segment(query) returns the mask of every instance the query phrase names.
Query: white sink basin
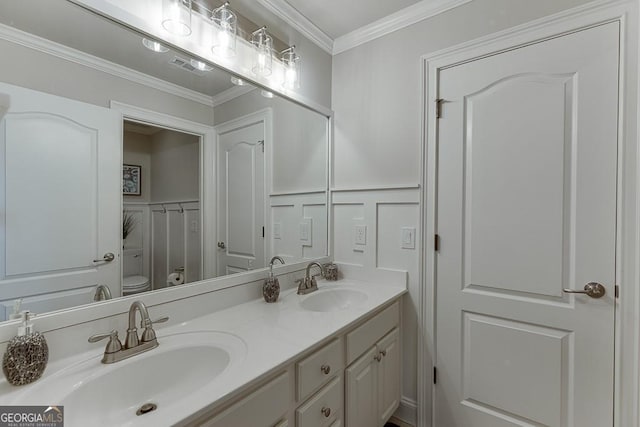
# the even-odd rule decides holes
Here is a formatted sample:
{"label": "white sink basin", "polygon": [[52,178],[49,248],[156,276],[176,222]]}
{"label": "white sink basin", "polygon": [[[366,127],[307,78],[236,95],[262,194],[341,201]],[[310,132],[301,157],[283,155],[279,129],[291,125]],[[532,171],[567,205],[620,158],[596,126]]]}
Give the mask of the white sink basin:
{"label": "white sink basin", "polygon": [[[125,360],[107,365],[100,363],[101,355],[73,365],[35,384],[25,397],[40,404],[51,404],[64,405],[66,426],[93,425],[122,426],[132,424],[154,414],[162,417],[162,412],[179,410],[181,402],[187,400],[195,393],[207,393],[208,387],[213,387],[239,362],[243,360],[247,350],[245,343],[240,338],[227,333],[207,331],[185,333],[158,337],[159,347]],[[157,405],[156,409],[144,415],[135,414],[146,403]]]}
{"label": "white sink basin", "polygon": [[341,288],[321,289],[306,296],[300,301],[300,305],[306,310],[318,312],[331,312],[344,310],[363,303],[368,299],[368,295],[362,291],[347,288],[339,289]]}

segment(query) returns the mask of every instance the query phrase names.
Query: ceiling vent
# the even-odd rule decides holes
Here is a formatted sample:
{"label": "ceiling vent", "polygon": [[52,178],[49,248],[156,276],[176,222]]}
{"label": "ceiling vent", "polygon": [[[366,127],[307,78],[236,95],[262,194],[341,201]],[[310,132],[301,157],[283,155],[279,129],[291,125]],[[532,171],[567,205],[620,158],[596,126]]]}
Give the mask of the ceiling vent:
{"label": "ceiling vent", "polygon": [[198,69],[191,64],[189,60],[186,60],[182,58],[176,56],[171,60],[169,61],[170,63],[171,64],[182,69],[190,72],[197,75],[202,76],[204,75],[204,72]]}

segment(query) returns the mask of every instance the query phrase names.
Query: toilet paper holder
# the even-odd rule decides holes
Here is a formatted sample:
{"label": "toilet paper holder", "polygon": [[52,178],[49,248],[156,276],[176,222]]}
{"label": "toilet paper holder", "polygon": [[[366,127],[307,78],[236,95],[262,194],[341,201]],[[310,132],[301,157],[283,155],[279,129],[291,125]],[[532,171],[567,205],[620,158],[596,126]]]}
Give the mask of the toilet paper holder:
{"label": "toilet paper holder", "polygon": [[174,269],[174,273],[184,273],[185,269],[184,267],[179,267]]}

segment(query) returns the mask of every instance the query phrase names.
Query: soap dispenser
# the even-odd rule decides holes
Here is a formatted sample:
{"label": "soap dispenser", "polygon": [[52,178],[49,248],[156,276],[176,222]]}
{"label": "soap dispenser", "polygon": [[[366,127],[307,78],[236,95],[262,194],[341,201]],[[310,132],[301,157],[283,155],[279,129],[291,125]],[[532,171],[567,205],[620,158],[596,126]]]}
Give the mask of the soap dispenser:
{"label": "soap dispenser", "polygon": [[280,291],[280,287],[278,278],[274,276],[273,271],[273,265],[276,260],[282,262],[280,263],[285,264],[284,260],[279,256],[274,256],[271,260],[269,264],[270,267],[269,276],[265,281],[263,285],[263,297],[267,303],[272,303],[276,302],[279,296]]}
{"label": "soap dispenser", "polygon": [[23,311],[21,314],[22,323],[18,330],[18,335],[10,340],[7,346],[3,359],[2,365],[4,374],[10,384],[17,386],[29,384],[39,379],[42,375],[47,365],[49,352],[45,337],[41,333],[33,331],[33,325],[31,321],[32,314],[28,311]]}

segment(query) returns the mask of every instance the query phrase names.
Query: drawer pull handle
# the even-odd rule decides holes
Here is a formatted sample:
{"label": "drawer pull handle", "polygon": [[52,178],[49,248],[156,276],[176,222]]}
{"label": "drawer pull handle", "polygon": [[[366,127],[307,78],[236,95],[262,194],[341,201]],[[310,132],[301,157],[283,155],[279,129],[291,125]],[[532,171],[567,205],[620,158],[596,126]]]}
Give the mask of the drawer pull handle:
{"label": "drawer pull handle", "polygon": [[379,354],[378,354],[374,356],[374,359],[378,362],[380,362],[382,358],[383,357]]}
{"label": "drawer pull handle", "polygon": [[323,407],[321,411],[323,415],[327,418],[330,417],[331,413],[331,409],[327,407]]}
{"label": "drawer pull handle", "polygon": [[330,373],[331,369],[329,365],[322,365],[321,368],[322,373],[326,375],[328,375]]}
{"label": "drawer pull handle", "polygon": [[386,350],[381,350],[383,351],[380,351],[381,356],[384,357],[385,357],[387,353]]}

